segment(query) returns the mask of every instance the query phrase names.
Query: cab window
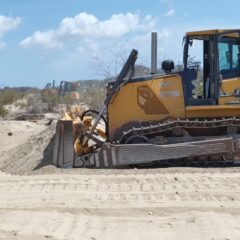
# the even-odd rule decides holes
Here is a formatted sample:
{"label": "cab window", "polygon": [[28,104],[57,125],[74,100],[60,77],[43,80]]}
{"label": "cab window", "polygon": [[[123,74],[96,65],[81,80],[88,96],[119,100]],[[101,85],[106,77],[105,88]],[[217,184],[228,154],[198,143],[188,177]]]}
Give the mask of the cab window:
{"label": "cab window", "polygon": [[232,58],[233,62],[232,61],[233,66],[231,67],[235,68],[239,68],[240,67],[239,62],[240,64],[240,52],[239,45],[233,45],[232,48],[232,52],[233,52],[232,56],[233,60]]}
{"label": "cab window", "polygon": [[226,38],[228,39],[223,39],[221,43],[220,41],[218,45],[219,55],[219,69],[222,76],[223,80],[240,76],[240,43],[236,39]]}
{"label": "cab window", "polygon": [[229,70],[230,68],[230,51],[229,44],[227,43],[219,43],[219,64],[220,70]]}

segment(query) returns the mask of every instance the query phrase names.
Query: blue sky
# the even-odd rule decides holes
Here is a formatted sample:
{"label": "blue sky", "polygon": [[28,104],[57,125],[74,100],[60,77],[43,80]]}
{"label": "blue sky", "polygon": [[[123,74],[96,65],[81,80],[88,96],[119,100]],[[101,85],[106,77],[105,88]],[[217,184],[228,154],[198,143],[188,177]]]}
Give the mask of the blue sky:
{"label": "blue sky", "polygon": [[158,49],[159,61],[166,58],[181,62],[182,54],[182,37],[186,31],[216,28],[240,28],[239,1],[235,0],[223,1],[208,1],[153,0],[149,1],[137,0],[123,0],[119,1],[109,0],[43,0],[39,1],[23,0],[0,0],[0,87],[11,86],[33,86],[42,87],[54,78],[58,83],[62,80],[101,79],[108,75],[113,75],[118,72],[122,61],[128,54],[133,47],[140,51],[138,62],[150,66],[150,34],[153,30],[158,32],[159,40]]}

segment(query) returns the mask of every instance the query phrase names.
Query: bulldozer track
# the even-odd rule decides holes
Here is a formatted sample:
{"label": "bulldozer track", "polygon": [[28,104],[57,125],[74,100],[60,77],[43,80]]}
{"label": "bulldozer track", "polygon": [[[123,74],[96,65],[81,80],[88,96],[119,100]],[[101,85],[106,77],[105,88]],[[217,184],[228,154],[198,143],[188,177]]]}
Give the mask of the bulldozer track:
{"label": "bulldozer track", "polygon": [[[196,235],[196,239],[201,239],[201,235],[205,233],[210,221],[212,231],[218,233],[219,219],[223,218],[221,225],[230,229],[232,235],[239,239],[240,179],[239,169],[227,169],[228,173],[223,173],[217,168],[214,174],[205,172],[205,168],[199,173],[186,173],[187,168],[180,173],[162,173],[146,174],[144,170],[139,170],[135,173],[126,175],[121,173],[108,175],[69,175],[63,174],[28,176],[0,175],[0,239],[79,239],[79,235],[84,239],[98,239],[95,231],[99,232],[100,239],[107,239],[110,233],[110,239],[128,239],[130,230],[131,236],[136,236],[136,229],[149,229],[142,239],[147,239],[150,232],[156,233],[159,229],[162,235],[162,227],[170,228],[175,225],[184,228],[198,227],[202,220],[206,225],[200,234]],[[117,235],[111,235],[113,230],[117,230]],[[217,239],[221,239],[223,233],[221,231]],[[143,233],[138,235],[139,240]],[[128,233],[124,234],[127,228]],[[176,235],[171,239],[176,239]]]}
{"label": "bulldozer track", "polygon": [[143,135],[152,135],[156,134],[159,135],[165,132],[172,130],[176,128],[182,128],[186,129],[191,128],[199,128],[197,129],[206,128],[218,128],[222,127],[235,126],[240,127],[240,119],[238,118],[222,118],[220,119],[210,119],[212,120],[206,119],[201,120],[199,119],[194,120],[190,119],[184,120],[179,119],[175,120],[167,121],[144,122],[140,124],[141,126],[136,127],[134,126],[124,130],[122,134],[116,139],[113,139],[116,141],[120,143],[124,143],[129,138],[134,136]]}
{"label": "bulldozer track", "polygon": [[[61,206],[66,203],[70,208],[77,204],[80,207],[88,206],[89,207],[98,205],[115,207],[118,204],[126,203],[126,206],[134,206],[138,201],[142,201],[140,205],[149,206],[155,206],[161,203],[165,204],[168,202],[184,202],[188,201],[199,202],[223,202],[240,204],[240,174],[222,174],[222,176],[215,176],[210,174],[206,174],[200,177],[195,176],[195,174],[177,174],[170,177],[164,177],[160,175],[153,175],[145,176],[141,175],[135,176],[103,176],[92,179],[88,177],[79,178],[79,177],[58,178],[54,179],[43,178],[41,179],[29,177],[25,179],[18,178],[14,179],[10,179],[6,177],[0,181],[0,186],[1,204],[5,204],[9,207],[18,205],[20,207],[27,207],[27,203],[26,199],[31,198],[36,198],[35,207],[39,207],[46,204],[43,202],[48,198],[49,207],[57,206]],[[14,202],[14,197],[21,196],[20,200]],[[65,200],[60,199],[63,193],[65,197]]]}
{"label": "bulldozer track", "polygon": [[[178,188],[185,190],[192,188],[196,188],[196,190],[208,190],[210,185],[219,188],[226,190],[231,186],[231,188],[240,189],[240,177],[209,177],[195,178],[191,175],[188,177],[174,177],[170,178],[160,177],[146,178],[135,180],[137,179],[131,178],[121,179],[121,184],[115,182],[119,181],[119,179],[115,180],[112,178],[99,178],[98,181],[94,181],[81,179],[63,179],[49,180],[45,179],[19,180],[8,180],[0,182],[0,191],[19,192],[23,191],[44,192],[57,192],[63,190],[73,192],[77,191],[96,192],[108,191],[109,192],[133,192],[144,191],[148,192],[161,191],[172,191],[176,190],[175,184],[177,181]],[[97,182],[101,183],[99,186]]]}
{"label": "bulldozer track", "polygon": [[[227,137],[231,136],[235,139],[239,139],[238,133],[240,125],[240,119],[235,117],[231,118],[209,119],[192,119],[180,120],[182,119],[148,122],[136,123],[128,124],[121,129],[115,136],[114,141],[121,144],[127,144],[130,139],[136,138],[136,144],[139,139],[151,143],[152,139],[157,136],[163,137],[162,142],[156,144],[165,145],[170,144],[164,142],[165,133],[172,131],[176,129],[181,129],[188,133],[189,130],[196,129],[211,129],[226,128],[226,134],[217,136],[215,138]],[[196,157],[175,159],[169,159],[162,161],[158,161],[151,165],[159,167],[185,166],[202,167],[223,167],[237,165],[238,161],[234,161],[234,155],[232,154],[222,155],[224,154],[215,154],[209,155],[205,155],[200,157]],[[181,135],[178,139],[179,143],[183,143],[184,140],[181,141]],[[205,136],[206,140],[209,137]],[[214,138],[212,135],[212,139]]]}

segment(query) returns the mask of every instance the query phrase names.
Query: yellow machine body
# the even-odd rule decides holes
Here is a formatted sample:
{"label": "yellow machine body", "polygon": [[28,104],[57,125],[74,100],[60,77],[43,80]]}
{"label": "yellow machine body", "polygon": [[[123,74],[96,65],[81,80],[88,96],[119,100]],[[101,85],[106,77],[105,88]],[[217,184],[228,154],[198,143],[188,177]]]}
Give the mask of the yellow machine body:
{"label": "yellow machine body", "polygon": [[[206,119],[228,117],[240,117],[240,74],[235,74],[239,72],[240,58],[240,30],[209,30],[205,31],[189,32],[185,36],[184,65],[184,70],[180,73],[171,73],[171,70],[165,74],[154,75],[145,77],[132,79],[118,91],[108,106],[108,125],[109,139],[111,140],[116,133],[124,131],[124,127],[128,124],[156,121],[161,121],[167,119]],[[195,70],[196,77],[192,77],[191,82],[187,82],[190,76],[186,75],[193,70],[189,66],[189,56],[188,52],[192,45],[191,41],[200,40],[203,42],[203,64],[202,68],[203,76],[203,89],[205,89],[208,80],[212,82],[209,85],[209,90],[203,90],[202,94],[198,103],[198,96],[194,96],[194,93],[189,93],[186,88],[198,89],[192,82],[197,80],[197,70]],[[231,69],[221,69],[220,62],[223,60],[219,58],[221,53],[227,60],[226,65],[230,65],[237,64],[235,70],[232,66]],[[233,56],[233,44],[235,48],[234,53],[239,59],[231,60],[227,59]],[[220,44],[228,44],[229,49],[220,50]],[[227,74],[229,72],[234,73],[232,77]],[[195,103],[187,102],[191,98]],[[209,91],[209,96],[204,92]]]}
{"label": "yellow machine body", "polygon": [[[240,117],[240,105],[238,104],[234,104],[239,102],[240,104],[240,98],[235,96],[234,95],[235,90],[239,89],[240,85],[240,78],[233,78],[231,79],[225,80],[221,83],[220,88],[220,90],[224,91],[225,95],[220,95],[218,101],[218,105],[204,106],[192,106],[186,107],[186,118],[204,118],[231,117],[235,116],[236,117]],[[229,103],[233,103],[233,104],[229,104]]]}
{"label": "yellow machine body", "polygon": [[111,138],[116,132],[119,128],[125,124],[130,122],[134,122],[165,119],[170,117],[175,118],[185,118],[185,109],[183,91],[182,87],[181,78],[179,75],[170,75],[165,77],[159,76],[153,77],[152,79],[138,82],[129,83],[122,87],[120,91],[116,95],[111,102],[108,107],[109,125],[109,137]]}
{"label": "yellow machine body", "polygon": [[240,85],[240,78],[229,79],[221,83],[220,89],[222,89],[227,96],[220,96],[218,100],[218,105],[200,106],[185,106],[183,90],[182,79],[180,75],[167,75],[165,76],[155,76],[149,80],[131,82],[122,87],[120,91],[116,95],[108,106],[109,126],[109,138],[111,139],[120,128],[126,124],[135,122],[156,121],[167,119],[202,118],[231,117],[233,116],[240,117],[240,105],[227,105],[228,102],[240,101],[240,99],[233,96],[236,89],[238,89]]}

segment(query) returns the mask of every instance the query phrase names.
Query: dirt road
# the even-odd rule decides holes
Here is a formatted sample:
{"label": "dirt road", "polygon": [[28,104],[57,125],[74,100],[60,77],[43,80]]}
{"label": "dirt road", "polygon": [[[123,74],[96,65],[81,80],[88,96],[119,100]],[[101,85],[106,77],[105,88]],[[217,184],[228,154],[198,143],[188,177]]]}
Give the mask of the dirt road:
{"label": "dirt road", "polygon": [[0,240],[38,240],[42,239],[75,240],[121,240],[125,239],[138,240],[191,240],[195,239],[220,240],[240,240],[240,168],[235,168],[198,169],[192,168],[144,169],[114,170],[75,169],[58,169],[50,164],[49,144],[54,133],[54,126],[48,126],[38,123],[7,121],[1,121],[0,126]]}
{"label": "dirt road", "polygon": [[145,175],[140,170],[137,174],[99,175],[46,175],[18,177],[4,174],[0,174],[0,239],[7,239],[120,239],[220,239],[240,239],[240,173],[211,174],[205,173],[177,173],[163,174],[158,172]]}

